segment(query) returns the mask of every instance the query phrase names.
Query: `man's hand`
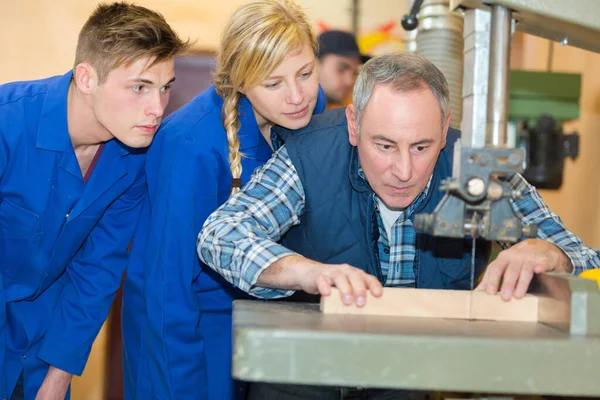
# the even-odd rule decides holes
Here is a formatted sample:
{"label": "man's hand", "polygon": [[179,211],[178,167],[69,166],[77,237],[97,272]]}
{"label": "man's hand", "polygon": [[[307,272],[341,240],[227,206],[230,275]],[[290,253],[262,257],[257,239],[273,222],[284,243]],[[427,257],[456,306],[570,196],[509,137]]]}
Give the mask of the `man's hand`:
{"label": "man's hand", "polygon": [[338,288],[342,301],[346,305],[350,305],[354,303],[360,307],[365,306],[367,291],[369,291],[376,297],[380,297],[383,292],[381,283],[372,275],[370,275],[359,269],[346,264],[324,264],[316,263],[319,265],[314,265],[301,280],[300,285],[303,290],[309,293],[327,296],[331,294],[331,288],[334,287]]}
{"label": "man's hand", "polygon": [[552,243],[539,239],[527,239],[499,253],[498,257],[488,266],[480,283],[477,288],[493,295],[497,293],[501,282],[500,297],[507,302],[513,297],[518,298],[524,297],[534,275],[548,271],[571,272],[573,267],[570,260],[562,250]]}
{"label": "man's hand", "polygon": [[365,306],[367,291],[369,291],[376,297],[380,297],[384,290],[377,278],[347,264],[324,264],[299,256],[287,256],[274,263],[261,273],[256,284],[258,286],[283,289],[302,290],[312,294],[319,294],[323,296],[331,295],[331,287],[337,287],[344,304],[349,305],[354,303],[360,307]]}
{"label": "man's hand", "polygon": [[35,400],[64,400],[65,398],[71,381],[72,375],[66,372],[51,366],[36,396]]}

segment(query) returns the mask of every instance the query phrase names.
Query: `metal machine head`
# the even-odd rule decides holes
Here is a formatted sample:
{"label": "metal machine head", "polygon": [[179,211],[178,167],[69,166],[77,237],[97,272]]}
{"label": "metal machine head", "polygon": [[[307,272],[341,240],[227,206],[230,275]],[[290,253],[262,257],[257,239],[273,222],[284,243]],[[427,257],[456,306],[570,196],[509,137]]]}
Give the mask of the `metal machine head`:
{"label": "metal machine head", "polygon": [[474,148],[462,147],[460,140],[455,143],[453,177],[444,181],[440,189],[447,192],[432,214],[420,214],[415,216],[414,225],[416,229],[436,236],[481,238],[514,243],[523,237],[535,237],[537,233],[537,226],[533,225],[524,226],[510,204],[510,200],[520,198],[522,194],[511,189],[508,180],[515,174],[521,172],[524,155],[522,149],[488,148]]}

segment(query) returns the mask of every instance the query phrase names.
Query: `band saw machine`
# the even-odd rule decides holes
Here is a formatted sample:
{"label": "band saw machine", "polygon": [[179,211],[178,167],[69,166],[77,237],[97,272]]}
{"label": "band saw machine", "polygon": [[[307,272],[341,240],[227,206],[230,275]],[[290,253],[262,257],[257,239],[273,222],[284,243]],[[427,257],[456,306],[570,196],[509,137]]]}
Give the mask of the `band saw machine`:
{"label": "band saw machine", "polygon": [[[518,307],[512,302],[481,307],[481,297],[471,290],[460,294],[427,292],[421,289],[385,289],[384,298],[394,291],[397,302],[418,301],[422,306],[411,314],[402,313],[397,307],[378,307],[379,312],[336,310],[335,304],[322,304],[323,313],[318,305],[279,302],[239,301],[234,302],[233,325],[234,340],[233,375],[239,380],[297,384],[328,385],[437,391],[575,396],[600,396],[600,293],[596,281],[564,274],[547,273],[535,277],[525,301]],[[557,0],[450,0],[450,9],[470,13],[485,13],[489,21],[487,43],[489,50],[486,104],[469,103],[463,106],[485,108],[485,129],[473,130],[463,121],[463,136],[455,149],[453,176],[444,185],[447,194],[432,214],[417,216],[414,227],[432,235],[515,242],[523,237],[535,237],[536,226],[523,226],[508,202],[521,195],[508,186],[506,177],[522,171],[524,155],[521,150],[507,147],[507,113],[510,40],[515,29],[595,52],[600,52],[600,2],[593,0],[564,1]],[[456,306],[433,310],[427,307],[427,296],[444,296]],[[465,78],[464,87],[480,84]],[[481,115],[468,110],[463,115]],[[485,144],[481,147],[471,146],[477,142]],[[465,64],[465,74],[472,68]],[[367,307],[375,302],[368,298]],[[328,301],[336,301],[334,293]]]}

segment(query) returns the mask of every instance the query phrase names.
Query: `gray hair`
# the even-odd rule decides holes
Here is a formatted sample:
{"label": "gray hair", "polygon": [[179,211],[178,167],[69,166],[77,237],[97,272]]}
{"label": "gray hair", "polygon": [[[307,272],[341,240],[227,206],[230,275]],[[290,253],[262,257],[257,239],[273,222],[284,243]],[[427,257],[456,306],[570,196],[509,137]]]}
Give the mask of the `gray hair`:
{"label": "gray hair", "polygon": [[449,112],[449,91],[447,82],[442,72],[431,62],[424,57],[413,53],[398,53],[379,56],[371,59],[364,65],[356,80],[353,93],[354,116],[356,120],[357,130],[360,124],[360,118],[365,109],[374,89],[377,84],[389,84],[396,92],[408,92],[428,87],[435,97],[440,107],[442,118],[441,122],[443,127]]}

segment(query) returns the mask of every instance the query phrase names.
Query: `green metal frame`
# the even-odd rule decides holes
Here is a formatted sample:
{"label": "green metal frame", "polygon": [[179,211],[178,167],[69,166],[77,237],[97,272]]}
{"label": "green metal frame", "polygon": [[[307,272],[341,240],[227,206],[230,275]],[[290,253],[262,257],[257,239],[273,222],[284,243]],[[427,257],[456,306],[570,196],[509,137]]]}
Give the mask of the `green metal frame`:
{"label": "green metal frame", "polygon": [[572,336],[565,332],[540,323],[526,323],[418,318],[399,318],[368,316],[322,315],[315,305],[253,301],[235,301],[234,306],[234,340],[233,377],[247,381],[261,381],[296,384],[328,385],[485,393],[546,394],[569,396],[600,396],[600,338]]}
{"label": "green metal frame", "polygon": [[527,120],[530,124],[534,124],[536,119],[542,114],[547,114],[552,116],[560,123],[567,121],[579,119],[579,103],[581,92],[581,75],[577,74],[546,72],[511,70],[509,81],[509,117],[511,121],[518,121]]}

